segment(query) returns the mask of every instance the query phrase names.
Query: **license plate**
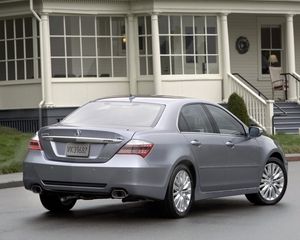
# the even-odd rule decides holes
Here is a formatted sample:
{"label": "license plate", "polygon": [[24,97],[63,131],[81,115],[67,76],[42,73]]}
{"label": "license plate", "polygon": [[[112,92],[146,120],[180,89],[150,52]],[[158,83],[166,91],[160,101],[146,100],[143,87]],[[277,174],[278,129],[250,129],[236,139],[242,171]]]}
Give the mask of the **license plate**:
{"label": "license plate", "polygon": [[70,143],[69,142],[66,146],[66,156],[75,157],[88,157],[89,155],[90,145],[88,144]]}

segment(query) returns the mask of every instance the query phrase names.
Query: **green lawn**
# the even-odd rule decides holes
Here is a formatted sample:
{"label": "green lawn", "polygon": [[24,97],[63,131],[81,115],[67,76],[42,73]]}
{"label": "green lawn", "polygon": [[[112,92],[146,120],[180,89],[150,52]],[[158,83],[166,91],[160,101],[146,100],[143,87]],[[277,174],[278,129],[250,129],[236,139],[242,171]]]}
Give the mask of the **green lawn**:
{"label": "green lawn", "polygon": [[274,136],[271,137],[274,139],[281,145],[285,153],[300,153],[300,135],[279,134],[278,134]]}
{"label": "green lawn", "polygon": [[18,172],[22,171],[22,163],[27,151],[28,143],[33,134],[27,134],[19,132],[16,130],[8,128],[0,127],[0,174]]}

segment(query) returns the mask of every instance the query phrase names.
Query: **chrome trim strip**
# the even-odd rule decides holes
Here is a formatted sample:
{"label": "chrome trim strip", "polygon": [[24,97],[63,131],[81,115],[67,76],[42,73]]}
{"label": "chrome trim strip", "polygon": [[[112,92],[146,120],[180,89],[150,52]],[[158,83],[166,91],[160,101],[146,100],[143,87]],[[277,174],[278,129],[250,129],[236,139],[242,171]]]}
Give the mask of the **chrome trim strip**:
{"label": "chrome trim strip", "polygon": [[51,141],[64,142],[68,141],[84,143],[103,143],[105,144],[120,143],[125,139],[117,138],[119,139],[105,138],[98,138],[84,137],[66,136],[43,136],[41,137],[45,140]]}

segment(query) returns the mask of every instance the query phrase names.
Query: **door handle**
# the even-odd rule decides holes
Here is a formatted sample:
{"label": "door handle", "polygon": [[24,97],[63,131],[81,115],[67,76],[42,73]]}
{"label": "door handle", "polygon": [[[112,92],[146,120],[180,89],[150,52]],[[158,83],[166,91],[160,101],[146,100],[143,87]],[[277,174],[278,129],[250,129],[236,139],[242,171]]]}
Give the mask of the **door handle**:
{"label": "door handle", "polygon": [[234,143],[230,142],[232,141],[228,141],[225,143],[227,147],[232,147],[230,148],[234,147]]}
{"label": "door handle", "polygon": [[195,146],[199,146],[198,147],[202,145],[201,142],[200,142],[197,140],[192,140],[190,143]]}

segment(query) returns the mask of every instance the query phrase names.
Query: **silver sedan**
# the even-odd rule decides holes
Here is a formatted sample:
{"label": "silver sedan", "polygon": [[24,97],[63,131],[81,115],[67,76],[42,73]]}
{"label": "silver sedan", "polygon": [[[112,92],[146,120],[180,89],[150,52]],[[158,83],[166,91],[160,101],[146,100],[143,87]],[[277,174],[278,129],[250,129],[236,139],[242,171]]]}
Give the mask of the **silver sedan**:
{"label": "silver sedan", "polygon": [[25,188],[39,194],[41,202],[46,209],[55,212],[69,211],[79,199],[115,198],[130,201],[148,199],[160,201],[167,215],[173,217],[183,217],[187,215],[194,201],[203,199],[245,194],[248,200],[254,204],[271,205],[280,201],[284,194],[287,186],[287,162],[281,149],[273,140],[263,135],[261,129],[254,127],[249,128],[233,115],[221,106],[208,102],[195,99],[164,97],[130,97],[126,98],[113,98],[101,99],[90,102],[76,110],[59,123],[42,128],[30,142],[28,154],[24,162],[24,184]]}

